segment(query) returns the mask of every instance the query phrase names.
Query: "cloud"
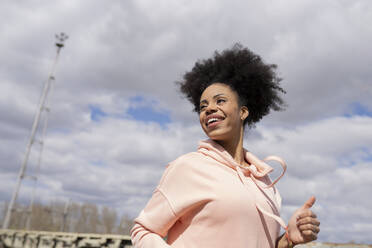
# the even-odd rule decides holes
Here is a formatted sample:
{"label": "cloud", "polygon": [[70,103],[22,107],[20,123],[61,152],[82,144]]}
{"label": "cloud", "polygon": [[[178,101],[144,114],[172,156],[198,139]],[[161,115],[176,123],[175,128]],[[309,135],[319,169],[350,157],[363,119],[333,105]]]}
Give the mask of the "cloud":
{"label": "cloud", "polygon": [[352,240],[359,242],[372,242],[368,236],[371,229],[353,228],[355,226],[363,226],[368,227],[368,221],[371,217],[370,210],[372,203],[368,196],[371,188],[370,178],[372,171],[372,148],[372,131],[370,127],[372,123],[372,119],[367,116],[355,116],[350,118],[346,117],[337,117],[310,123],[293,129],[258,127],[256,131],[260,133],[262,138],[250,141],[248,136],[246,143],[251,147],[251,151],[260,154],[262,158],[272,154],[281,156],[288,164],[287,175],[279,182],[278,186],[282,195],[284,206],[282,214],[287,220],[295,208],[301,206],[312,194],[318,198],[314,208],[322,223],[320,239],[336,242],[348,242]]}
{"label": "cloud", "polygon": [[[372,3],[365,1],[252,1],[140,1],[116,1],[103,5],[97,1],[61,2],[31,1],[25,2],[3,1],[0,10],[0,28],[6,38],[0,39],[1,65],[0,82],[0,162],[1,179],[0,200],[9,200],[29,136],[42,87],[47,79],[55,55],[54,34],[63,31],[69,35],[57,65],[53,93],[50,97],[50,114],[38,192],[41,200],[48,201],[57,197],[112,205],[134,217],[145,204],[161,175],[165,165],[183,153],[195,150],[198,140],[205,138],[192,107],[180,94],[174,82],[181,79],[184,72],[191,69],[196,60],[210,57],[214,51],[230,47],[236,42],[240,42],[262,56],[266,62],[278,64],[278,72],[283,78],[282,84],[286,91],[287,111],[269,114],[255,129],[248,132],[245,141],[246,147],[262,158],[275,153],[284,158],[288,164],[288,174],[277,184],[283,197],[283,214],[286,218],[313,193],[318,199],[315,208],[322,220],[321,240],[370,242],[371,227],[367,221],[370,215],[371,202],[368,195],[371,160],[371,83],[372,35],[370,28]],[[24,188],[19,200],[25,202],[32,190],[29,183]],[[38,149],[35,145],[29,168],[33,172]],[[145,121],[137,114],[147,109],[151,121]]]}

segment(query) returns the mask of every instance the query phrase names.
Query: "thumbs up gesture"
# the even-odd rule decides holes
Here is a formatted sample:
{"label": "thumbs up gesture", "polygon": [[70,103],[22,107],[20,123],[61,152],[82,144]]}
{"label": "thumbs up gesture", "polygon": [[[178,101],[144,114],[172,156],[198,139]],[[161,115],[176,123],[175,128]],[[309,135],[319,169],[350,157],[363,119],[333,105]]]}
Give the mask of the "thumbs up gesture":
{"label": "thumbs up gesture", "polygon": [[317,239],[317,235],[320,231],[319,227],[320,223],[317,219],[317,217],[311,209],[316,200],[314,196],[312,196],[305,202],[303,206],[296,210],[290,219],[288,225],[288,234],[291,241],[295,244],[300,244],[309,242]]}

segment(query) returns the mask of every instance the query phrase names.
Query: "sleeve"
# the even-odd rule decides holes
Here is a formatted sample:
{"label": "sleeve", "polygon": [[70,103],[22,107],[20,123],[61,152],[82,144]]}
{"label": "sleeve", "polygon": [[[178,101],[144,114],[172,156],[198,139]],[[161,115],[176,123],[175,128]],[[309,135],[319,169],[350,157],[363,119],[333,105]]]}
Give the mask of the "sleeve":
{"label": "sleeve", "polygon": [[137,223],[136,222],[131,232],[131,236],[132,242],[133,247],[138,248],[148,247],[155,248],[168,248],[172,247],[167,244],[166,243],[162,237],[146,229],[141,225]]}
{"label": "sleeve", "polygon": [[144,209],[142,210],[140,214],[135,220],[135,224],[131,231],[131,236],[134,247],[142,248],[143,247],[152,247],[156,248],[165,247],[171,247],[167,245],[163,238],[167,235],[167,233],[170,228],[175,222],[177,218],[170,205],[167,199],[161,191],[157,188],[154,192],[151,198]]}
{"label": "sleeve", "polygon": [[167,245],[163,238],[166,236],[167,232],[177,219],[170,206],[168,201],[158,188],[153,193],[152,197],[146,206],[141,212],[139,216],[135,220],[135,224],[131,231],[131,237],[134,247],[142,248],[147,247],[161,248],[166,247],[171,247]]}
{"label": "sleeve", "polygon": [[134,247],[141,248],[161,248],[170,247],[163,238],[167,235],[169,230],[179,218],[183,216],[188,211],[208,201],[207,193],[210,192],[205,185],[207,173],[196,169],[198,166],[189,159],[180,161],[183,163],[174,162],[168,166],[164,173],[160,182],[146,206],[135,220],[135,224],[131,231],[131,236]]}

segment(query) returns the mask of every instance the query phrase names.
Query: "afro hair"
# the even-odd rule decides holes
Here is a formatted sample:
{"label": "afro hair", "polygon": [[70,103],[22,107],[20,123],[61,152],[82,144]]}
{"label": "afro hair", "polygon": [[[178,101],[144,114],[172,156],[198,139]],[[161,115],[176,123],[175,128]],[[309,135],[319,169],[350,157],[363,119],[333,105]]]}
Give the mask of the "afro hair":
{"label": "afro hair", "polygon": [[221,52],[215,51],[213,58],[197,61],[191,71],[185,73],[182,81],[177,82],[181,91],[194,106],[194,111],[199,112],[200,98],[204,90],[213,83],[222,83],[227,85],[238,94],[240,106],[246,106],[249,111],[249,115],[243,124],[251,127],[269,113],[271,109],[278,111],[284,109],[285,104],[280,95],[287,93],[278,85],[281,80],[276,74],[277,65],[273,64],[265,64],[260,57],[237,42],[231,49],[227,49]]}

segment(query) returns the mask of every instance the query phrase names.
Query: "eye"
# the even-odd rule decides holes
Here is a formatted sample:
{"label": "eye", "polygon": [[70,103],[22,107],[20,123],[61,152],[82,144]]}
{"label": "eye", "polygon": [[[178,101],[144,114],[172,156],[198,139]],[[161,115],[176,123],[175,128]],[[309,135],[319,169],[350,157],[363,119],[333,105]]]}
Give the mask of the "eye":
{"label": "eye", "polygon": [[199,111],[201,111],[205,109],[206,107],[206,105],[204,104],[199,107]]}
{"label": "eye", "polygon": [[216,104],[221,104],[225,102],[226,102],[226,100],[221,98],[219,100],[218,98],[216,102],[218,103]]}

